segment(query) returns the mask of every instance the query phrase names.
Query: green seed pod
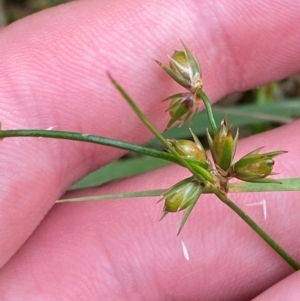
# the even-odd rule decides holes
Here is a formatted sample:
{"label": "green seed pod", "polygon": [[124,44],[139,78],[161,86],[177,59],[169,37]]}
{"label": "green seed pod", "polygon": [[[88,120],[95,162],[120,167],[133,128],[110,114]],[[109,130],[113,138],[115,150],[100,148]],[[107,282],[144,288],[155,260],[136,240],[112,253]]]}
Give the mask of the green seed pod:
{"label": "green seed pod", "polygon": [[170,59],[170,68],[176,73],[181,75],[184,79],[189,80],[190,80],[190,67],[187,60],[186,55],[184,51],[178,51],[176,49]]}
{"label": "green seed pod", "polygon": [[238,179],[249,182],[265,183],[278,182],[277,180],[271,179],[266,177],[270,175],[275,175],[272,172],[275,161],[272,159],[276,156],[286,153],[286,151],[276,151],[263,154],[259,154],[259,151],[263,148],[261,147],[249,153],[243,157],[230,168],[229,172],[229,176],[238,178]]}
{"label": "green seed pod", "polygon": [[193,208],[197,202],[203,190],[203,185],[199,181],[199,180],[194,177],[190,177],[179,182],[172,187],[164,193],[162,198],[160,201],[164,200],[165,202],[163,213],[161,219],[165,217],[168,213],[173,212],[177,212],[186,209],[179,229],[178,234],[179,234],[188,218]]}
{"label": "green seed pod", "polygon": [[187,140],[181,139],[183,140],[169,140],[174,148],[177,152],[177,153],[183,157],[185,157],[193,159],[196,161],[202,162],[206,162],[207,158],[205,151],[197,146],[194,141]]}
{"label": "green seed pod", "polygon": [[195,93],[196,90],[202,88],[201,68],[196,58],[192,54],[188,48],[182,42],[184,50],[182,51],[175,51],[173,55],[170,58],[170,68],[164,65],[157,61],[158,64],[177,82],[185,88],[189,90],[190,92]]}
{"label": "green seed pod", "polygon": [[210,163],[207,157],[206,151],[197,137],[192,131],[190,128],[194,141],[187,140],[183,139],[179,140],[172,139],[174,140],[168,140],[168,141],[174,148],[177,153],[182,157],[190,160],[197,164],[206,169],[210,168]]}
{"label": "green seed pod", "polygon": [[238,129],[234,139],[231,133],[231,126],[229,127],[227,123],[226,119],[223,119],[220,127],[213,139],[211,137],[208,131],[207,132],[208,143],[213,156],[214,161],[216,165],[224,171],[225,171],[230,167],[235,154],[239,134]]}
{"label": "green seed pod", "polygon": [[186,209],[195,199],[199,200],[198,199],[202,190],[201,186],[198,180],[193,177],[189,177],[179,182],[172,187],[163,194],[163,198],[165,201],[164,211],[171,212],[177,212]]}

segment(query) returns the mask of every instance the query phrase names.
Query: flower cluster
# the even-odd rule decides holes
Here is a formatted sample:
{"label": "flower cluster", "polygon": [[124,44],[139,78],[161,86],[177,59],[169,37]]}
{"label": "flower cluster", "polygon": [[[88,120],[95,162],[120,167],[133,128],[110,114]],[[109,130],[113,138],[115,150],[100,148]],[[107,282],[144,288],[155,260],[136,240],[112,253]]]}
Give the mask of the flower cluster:
{"label": "flower cluster", "polygon": [[180,126],[187,120],[192,121],[194,117],[198,110],[199,105],[201,102],[201,100],[197,94],[197,90],[203,87],[202,80],[201,69],[199,64],[197,60],[192,54],[188,48],[182,42],[184,50],[182,51],[175,51],[173,55],[170,57],[170,66],[168,67],[164,65],[158,61],[156,61],[176,82],[188,90],[188,92],[175,94],[165,99],[164,101],[169,100],[171,101],[169,108],[167,110],[171,117],[166,129],[167,130],[177,122],[180,122]]}
{"label": "flower cluster", "polygon": [[[208,158],[204,148],[195,134],[191,131],[194,141],[186,140],[168,140],[170,147],[179,156],[190,166],[193,176],[179,182],[165,192],[160,199],[165,201],[162,218],[166,216],[169,212],[185,211],[178,234],[180,232],[193,208],[199,199],[204,189],[212,185],[222,194],[226,194],[228,190],[228,181],[232,178],[236,178],[243,181],[261,183],[281,183],[274,179],[268,178],[269,175],[273,175],[274,157],[285,153],[285,151],[277,151],[259,154],[262,148],[259,148],[249,153],[233,164],[233,160],[235,155],[239,135],[239,131],[233,136],[232,131],[232,127],[228,125],[225,117],[221,123],[219,128],[215,127],[214,133],[212,136],[207,129],[207,142],[213,158],[213,164]],[[175,51],[170,58],[170,68],[158,62],[163,69],[177,82],[182,86],[188,90],[188,92],[172,95],[164,100],[172,100],[168,109],[171,118],[167,126],[167,130],[178,121],[182,123],[188,119],[191,121],[197,112],[200,101],[197,91],[202,88],[201,72],[199,64],[197,60],[183,43],[184,51]],[[207,114],[209,118],[213,118],[212,115]],[[215,124],[213,119],[211,124]]]}

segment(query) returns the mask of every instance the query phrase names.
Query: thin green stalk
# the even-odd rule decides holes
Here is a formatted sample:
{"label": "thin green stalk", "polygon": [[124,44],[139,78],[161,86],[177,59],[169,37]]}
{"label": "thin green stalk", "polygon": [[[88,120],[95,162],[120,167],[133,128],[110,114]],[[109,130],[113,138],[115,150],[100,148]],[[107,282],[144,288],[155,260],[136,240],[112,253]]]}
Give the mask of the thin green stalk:
{"label": "thin green stalk", "polygon": [[159,190],[155,190],[139,191],[122,193],[93,196],[82,197],[76,198],[69,198],[57,200],[56,203],[75,202],[82,202],[95,201],[113,199],[118,199],[140,197],[147,197],[160,196],[167,190],[165,189],[157,189]]}
{"label": "thin green stalk", "polygon": [[[290,264],[290,266],[296,270],[300,270],[300,265],[282,248],[264,231],[240,208],[233,202],[223,194],[215,187],[213,185],[209,185],[212,192],[224,203],[228,206],[246,222],[265,242],[276,252],[288,263]],[[197,90],[197,94],[203,101],[205,105],[209,121],[212,129],[213,135],[217,134],[217,127],[214,119],[211,105],[209,100],[207,96],[202,89]]]}
{"label": "thin green stalk", "polygon": [[11,137],[36,137],[51,138],[68,140],[79,141],[103,145],[117,148],[134,152],[141,154],[166,160],[179,164],[178,160],[173,155],[166,152],[161,151],[146,147],[137,145],[122,141],[93,135],[79,133],[75,132],[61,131],[46,130],[28,129],[21,129],[19,130],[0,130],[0,139]]}
{"label": "thin green stalk", "polygon": [[224,203],[228,206],[246,222],[264,241],[278,254],[295,270],[300,270],[300,264],[299,264],[282,248],[257,224],[240,208],[232,201],[226,196],[224,195],[217,189],[212,185],[211,184],[210,190]]}
{"label": "thin green stalk", "polygon": [[259,192],[272,191],[270,192],[279,191],[300,191],[300,177],[297,177],[293,178],[283,178],[275,179],[281,183],[264,183],[262,186],[262,183],[252,183],[246,182],[230,183],[229,186],[229,191],[230,193],[251,192]]}
{"label": "thin green stalk", "polygon": [[[213,193],[224,203],[229,207],[245,221],[277,254],[279,254],[293,269],[298,270],[300,269],[300,265],[282,248],[258,225],[241,209],[232,201],[216,189],[210,186],[210,192],[206,187],[203,193]],[[134,197],[142,197],[161,196],[165,189],[161,189],[157,190],[153,190],[132,192],[127,193],[111,194],[95,196],[84,197],[65,199],[58,200],[56,203],[72,202],[93,201],[102,200],[123,198]]]}
{"label": "thin green stalk", "polygon": [[[228,192],[231,193],[254,192],[279,191],[277,192],[290,191],[300,191],[300,178],[286,178],[284,179],[277,179],[283,184],[279,185],[276,183],[268,183],[263,185],[256,183],[238,182],[240,183],[230,183]],[[112,199],[134,197],[160,196],[168,189],[157,189],[155,190],[151,190],[130,192],[113,194],[101,195],[97,195],[85,197],[76,198],[68,199],[62,199],[55,202],[57,203],[67,202],[86,201],[92,201]],[[205,187],[202,194],[211,194],[211,191]],[[99,187],[98,185],[94,187]],[[93,188],[92,186],[88,188]]]}
{"label": "thin green stalk", "polygon": [[198,89],[196,92],[198,96],[202,99],[206,108],[207,115],[212,129],[213,137],[217,133],[218,129],[215,122],[212,109],[211,104],[207,96],[202,89]]}
{"label": "thin green stalk", "polygon": [[[300,191],[300,177],[296,178],[292,178],[278,179],[282,184],[278,185],[278,183],[266,183],[262,186],[261,183],[251,183],[243,182],[233,183],[229,183],[229,187],[228,191],[229,193],[266,192],[272,192],[276,191],[280,192],[289,191]],[[167,189],[158,189],[154,190],[148,190],[144,191],[132,192],[117,194],[109,194],[107,198],[105,195],[93,196],[92,195],[91,200],[103,199],[112,198],[121,198],[120,195],[124,195],[124,197],[131,197],[154,196],[159,196],[163,194]],[[202,194],[210,194],[213,192],[208,189],[204,187]],[[88,201],[90,197],[79,198],[84,201]],[[100,186],[98,184],[94,186],[88,186],[88,188],[95,188]],[[86,187],[82,187],[77,189],[87,188]]]}
{"label": "thin green stalk", "polygon": [[197,172],[188,162],[188,161],[182,158],[167,141],[155,127],[151,122],[143,113],[133,100],[127,93],[119,83],[108,74],[109,77],[113,84],[127,102],[137,115],[139,118],[148,128],[162,143],[173,155],[178,161],[181,165],[189,169],[194,176],[197,177],[205,186],[208,181],[206,178],[207,172],[203,167],[197,166]]}

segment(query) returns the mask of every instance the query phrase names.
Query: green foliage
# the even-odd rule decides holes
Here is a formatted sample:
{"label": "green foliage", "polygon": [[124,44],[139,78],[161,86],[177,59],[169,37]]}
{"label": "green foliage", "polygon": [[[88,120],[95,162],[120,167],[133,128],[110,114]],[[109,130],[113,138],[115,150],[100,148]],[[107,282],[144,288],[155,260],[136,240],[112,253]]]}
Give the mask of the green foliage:
{"label": "green foliage", "polygon": [[75,189],[96,186],[106,183],[110,181],[128,177],[140,174],[156,169],[166,166],[170,164],[170,162],[163,160],[146,156],[142,156],[144,157],[125,159],[121,159],[117,161],[111,163],[90,174],[86,177],[73,186],[71,189]]}
{"label": "green foliage", "polygon": [[17,20],[34,13],[57,5],[72,1],[73,0],[22,0],[24,1],[16,0],[5,0],[3,6],[7,24],[11,23]]}

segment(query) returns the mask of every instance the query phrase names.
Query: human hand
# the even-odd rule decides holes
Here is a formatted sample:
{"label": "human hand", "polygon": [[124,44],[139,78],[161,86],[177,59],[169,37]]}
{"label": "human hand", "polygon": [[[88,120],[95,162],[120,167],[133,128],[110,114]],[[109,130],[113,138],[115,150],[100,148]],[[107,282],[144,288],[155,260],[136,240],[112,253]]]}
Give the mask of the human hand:
{"label": "human hand", "polygon": [[[17,138],[1,141],[0,242],[1,255],[0,288],[0,300],[249,300],[292,272],[288,265],[272,250],[240,219],[213,196],[202,196],[179,237],[175,235],[181,219],[180,213],[171,215],[158,224],[163,205],[155,205],[157,198],[53,205],[76,180],[123,154],[120,150],[81,143],[43,139]],[[271,1],[228,1],[159,2],[149,1],[107,2],[86,0],[72,3],[39,13],[15,23],[0,32],[1,48],[0,109],[3,128],[47,128],[54,125],[56,129],[78,131],[139,143],[147,141],[151,136],[110,83],[105,73],[109,70],[137,102],[144,112],[163,131],[169,117],[164,113],[165,105],[159,101],[179,88],[151,59],[155,58],[161,60],[179,48],[181,38],[199,58],[203,69],[205,91],[213,101],[232,91],[243,90],[299,72],[300,30],[298,23],[300,5],[292,0],[284,3]],[[295,257],[299,258],[297,234],[300,229],[298,193],[269,193],[265,194],[238,194],[231,197],[244,209],[277,241]],[[239,143],[237,158],[256,147],[265,145],[267,150],[287,149],[289,153],[277,159],[275,168],[284,177],[298,176],[299,121],[271,132],[245,139]],[[185,169],[173,166],[144,175],[76,194],[80,195],[162,188],[167,188],[189,174]],[[295,273],[256,300],[276,300],[272,294],[284,293],[284,298],[291,300],[286,294],[296,292],[300,273]],[[259,209],[245,208],[246,203],[254,202],[266,197],[268,204],[268,217],[265,222]],[[181,239],[186,244],[190,257],[189,262],[184,258],[181,246]]]}

